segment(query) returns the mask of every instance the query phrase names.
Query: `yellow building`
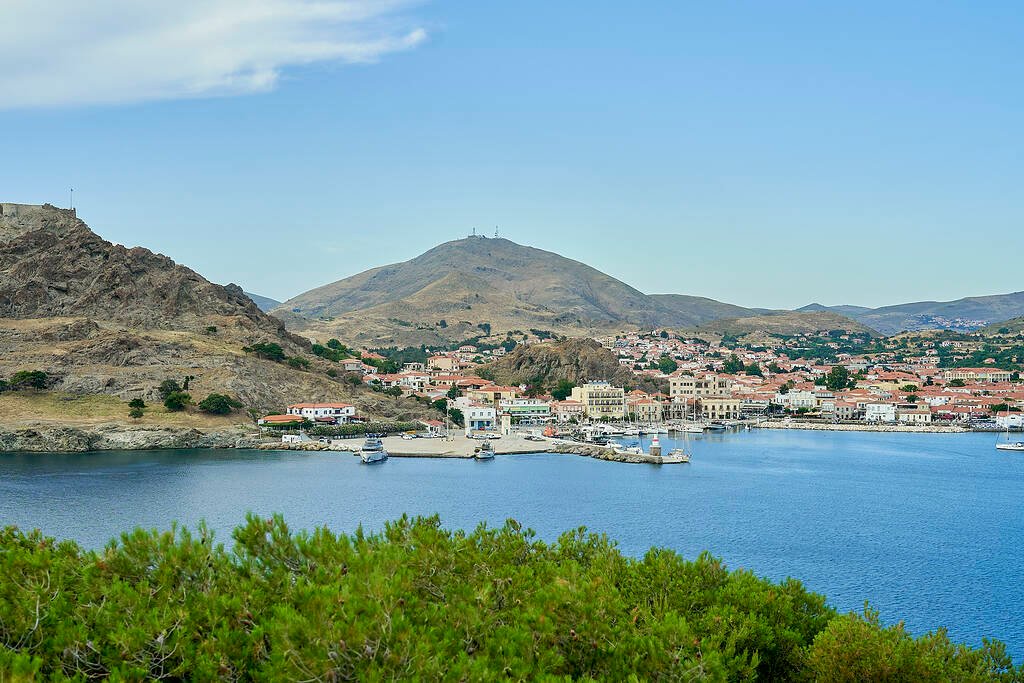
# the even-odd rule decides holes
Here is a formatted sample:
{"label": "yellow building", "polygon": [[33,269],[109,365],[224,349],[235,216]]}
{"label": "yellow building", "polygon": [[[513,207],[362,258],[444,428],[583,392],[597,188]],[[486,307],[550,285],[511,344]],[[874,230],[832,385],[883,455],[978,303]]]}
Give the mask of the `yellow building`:
{"label": "yellow building", "polygon": [[625,392],[623,388],[613,386],[606,381],[591,381],[581,386],[573,388],[571,398],[583,404],[588,418],[593,419],[606,418],[616,420],[624,419],[625,413]]}
{"label": "yellow building", "polygon": [[670,397],[674,400],[687,400],[704,396],[730,396],[732,389],[732,383],[731,379],[712,374],[707,374],[700,377],[689,375],[682,375],[670,377]]}

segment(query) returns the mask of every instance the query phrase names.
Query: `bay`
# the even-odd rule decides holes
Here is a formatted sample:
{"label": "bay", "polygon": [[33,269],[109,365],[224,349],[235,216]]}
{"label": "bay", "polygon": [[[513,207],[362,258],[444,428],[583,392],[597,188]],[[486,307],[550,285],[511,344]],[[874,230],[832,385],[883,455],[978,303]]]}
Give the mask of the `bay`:
{"label": "bay", "polygon": [[97,549],[133,526],[166,529],[175,521],[191,527],[205,519],[225,544],[248,510],[264,516],[280,511],[294,530],[325,525],[336,531],[375,530],[402,515],[439,515],[445,527],[471,529],[482,521],[495,526],[512,517],[552,541],[562,532],[582,526],[615,539],[625,553],[639,557],[651,546],[667,546],[692,559],[706,549],[734,568],[743,567],[775,580],[793,575],[842,610],[860,610],[866,600],[889,622],[903,619],[914,634],[946,626],[954,639],[977,645],[984,636],[1004,640],[1018,661],[1024,654],[1024,456],[994,450],[994,434],[908,434],[755,430],[679,440],[662,439],[666,447],[681,445],[694,453],[690,465],[654,466],[604,462],[577,456],[547,454],[500,456],[489,462],[397,458],[369,467],[349,454],[281,451],[170,451],[0,455],[0,524],[32,528]]}

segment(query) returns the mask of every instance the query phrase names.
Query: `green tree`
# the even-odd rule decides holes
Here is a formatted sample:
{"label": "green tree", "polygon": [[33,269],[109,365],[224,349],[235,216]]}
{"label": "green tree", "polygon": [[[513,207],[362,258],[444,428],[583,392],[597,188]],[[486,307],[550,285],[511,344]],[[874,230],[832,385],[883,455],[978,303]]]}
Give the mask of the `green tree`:
{"label": "green tree", "polygon": [[15,390],[26,389],[45,389],[48,382],[48,376],[46,372],[35,370],[31,371],[17,371],[9,378],[8,387]]}
{"label": "green tree", "polygon": [[965,383],[963,379],[955,378],[948,383],[949,386],[954,387],[964,387]]}
{"label": "green tree", "polygon": [[390,396],[397,398],[403,396],[403,389],[399,386],[395,385],[384,389],[384,393]]}
{"label": "green tree", "polygon": [[235,399],[225,394],[211,393],[198,404],[199,409],[206,413],[224,415],[231,413],[233,409],[241,408],[243,404]]}
{"label": "green tree", "polygon": [[663,374],[670,374],[678,369],[678,363],[666,354],[664,354],[659,358],[657,367]]}
{"label": "green tree", "polygon": [[451,421],[456,425],[461,427],[464,426],[464,418],[463,414],[461,410],[457,408],[453,408],[448,411],[448,416]]}
{"label": "green tree", "polygon": [[774,374],[780,374],[785,372],[782,367],[778,365],[778,363],[773,361],[766,367],[770,372]]}
{"label": "green tree", "polygon": [[188,393],[180,391],[174,391],[167,395],[164,399],[163,403],[166,409],[173,412],[183,411],[191,402],[191,397]]}
{"label": "green tree", "polygon": [[261,342],[248,346],[242,348],[247,353],[251,353],[265,359],[272,360],[278,362],[285,360],[286,356],[282,347],[278,344],[274,342]]}
{"label": "green tree", "polygon": [[836,392],[847,388],[850,378],[850,374],[846,367],[841,365],[834,365],[825,377],[825,386],[831,391]]}
{"label": "green tree", "polygon": [[144,417],[144,410],[139,407],[131,407],[128,414],[130,418],[134,419],[138,419]]}
{"label": "green tree", "polygon": [[162,399],[166,399],[170,394],[181,392],[182,388],[177,381],[170,379],[162,381],[158,388],[158,392]]}
{"label": "green tree", "polygon": [[135,398],[128,402],[128,406],[131,408],[145,409],[146,405],[144,400],[140,398]]}
{"label": "green tree", "polygon": [[741,372],[745,366],[740,359],[735,354],[731,354],[729,358],[723,363],[723,372],[730,374],[735,374]]}
{"label": "green tree", "polygon": [[900,391],[907,393],[912,393],[917,391],[918,387],[913,384],[907,384],[900,387]]}
{"label": "green tree", "polygon": [[752,362],[751,364],[746,366],[744,370],[746,374],[752,376],[763,377],[763,373],[758,363]]}
{"label": "green tree", "polygon": [[566,400],[570,395],[575,385],[567,379],[560,379],[551,391],[551,394],[554,399],[559,401]]}
{"label": "green tree", "polygon": [[453,384],[449,389],[446,394],[447,398],[454,400],[455,399],[461,397],[462,393],[458,387]]}

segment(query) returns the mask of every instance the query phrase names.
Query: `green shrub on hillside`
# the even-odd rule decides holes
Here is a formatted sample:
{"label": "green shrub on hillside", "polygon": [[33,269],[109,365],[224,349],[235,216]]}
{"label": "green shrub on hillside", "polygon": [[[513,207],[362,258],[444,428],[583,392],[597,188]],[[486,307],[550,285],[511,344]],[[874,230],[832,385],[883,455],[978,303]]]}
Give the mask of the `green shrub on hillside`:
{"label": "green shrub on hillside", "polygon": [[199,402],[198,407],[204,412],[212,414],[225,415],[231,413],[232,409],[241,408],[243,404],[237,400],[227,395],[215,393],[211,393],[206,398]]}
{"label": "green shrub on hillside", "polygon": [[839,616],[794,579],[775,584],[741,570],[731,572],[706,553],[690,563],[668,550],[652,549],[641,559],[625,558],[607,538],[573,530],[548,545],[510,519],[502,528],[479,527],[471,533],[445,531],[436,518],[396,521],[379,534],[336,535],[327,530],[293,534],[280,517],[262,519],[252,516],[235,532],[232,552],[214,544],[209,530],[131,531],[98,553],[9,527],[0,533],[0,680],[79,678],[207,680],[532,680],[540,678],[618,680],[797,681],[946,681],[1021,680],[1000,644],[988,643],[978,650],[951,644],[942,632],[912,639],[901,627],[882,627],[874,614]]}

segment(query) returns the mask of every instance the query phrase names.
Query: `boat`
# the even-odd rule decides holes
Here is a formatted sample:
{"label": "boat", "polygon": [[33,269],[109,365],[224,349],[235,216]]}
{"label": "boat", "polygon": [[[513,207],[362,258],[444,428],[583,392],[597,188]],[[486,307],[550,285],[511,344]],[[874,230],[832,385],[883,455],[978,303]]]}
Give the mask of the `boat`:
{"label": "boat", "polygon": [[494,458],[495,454],[493,447],[490,441],[486,441],[475,449],[474,457],[479,460],[492,459]]}
{"label": "boat", "polygon": [[367,434],[366,438],[360,451],[360,456],[363,463],[370,464],[385,461],[388,457],[388,453],[384,448],[379,435]]}
{"label": "boat", "polygon": [[721,423],[713,422],[705,425],[704,430],[709,431],[725,431],[727,426]]}
{"label": "boat", "polygon": [[693,424],[688,424],[679,429],[680,432],[685,433],[698,434],[703,433],[704,429],[701,425]]}
{"label": "boat", "polygon": [[995,449],[1009,451],[1024,451],[1024,442],[1019,441],[1015,442],[1010,442],[1009,439],[1010,430],[1009,425],[1009,420],[1007,421],[1006,436],[1006,441],[997,443]]}

